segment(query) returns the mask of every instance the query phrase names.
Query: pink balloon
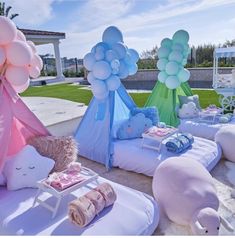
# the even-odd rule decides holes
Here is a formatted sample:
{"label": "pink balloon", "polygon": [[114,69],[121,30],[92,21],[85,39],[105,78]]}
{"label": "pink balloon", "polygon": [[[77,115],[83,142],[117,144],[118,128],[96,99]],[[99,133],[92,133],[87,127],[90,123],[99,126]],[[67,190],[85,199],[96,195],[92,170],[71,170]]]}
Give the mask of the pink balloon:
{"label": "pink balloon", "polygon": [[34,79],[39,77],[40,75],[40,70],[36,65],[36,67],[31,65],[31,66],[28,67],[28,69],[30,77],[34,78]]}
{"label": "pink balloon", "polygon": [[26,42],[18,41],[13,41],[13,42],[6,46],[6,55],[9,63],[16,66],[25,66],[30,64],[32,57],[32,51],[30,47],[28,46]]}
{"label": "pink balloon", "polygon": [[19,30],[17,30],[17,34],[16,38],[17,40],[26,42],[26,38],[24,34]]}
{"label": "pink balloon", "polygon": [[39,68],[39,70],[42,70],[43,66],[43,62],[41,58],[41,57],[36,54],[35,54],[32,59],[31,64],[30,62],[31,65]]}
{"label": "pink balloon", "polygon": [[5,51],[3,47],[0,47],[0,65],[1,67],[4,63],[6,59]]}
{"label": "pink balloon", "polygon": [[17,32],[17,30],[15,24],[9,18],[2,16],[0,16],[0,45],[6,45],[13,41],[16,36]]}
{"label": "pink balloon", "polygon": [[26,68],[24,67],[20,67],[11,65],[9,66],[8,66],[5,74],[6,78],[11,84],[13,86],[21,86],[25,85],[27,81],[29,78],[29,74]]}
{"label": "pink balloon", "polygon": [[28,80],[24,85],[18,86],[12,85],[12,86],[17,93],[22,93],[23,92],[29,87],[30,83],[30,79],[28,79]]}
{"label": "pink balloon", "polygon": [[31,41],[27,41],[27,42],[31,49],[34,54],[36,53],[36,49],[35,44]]}

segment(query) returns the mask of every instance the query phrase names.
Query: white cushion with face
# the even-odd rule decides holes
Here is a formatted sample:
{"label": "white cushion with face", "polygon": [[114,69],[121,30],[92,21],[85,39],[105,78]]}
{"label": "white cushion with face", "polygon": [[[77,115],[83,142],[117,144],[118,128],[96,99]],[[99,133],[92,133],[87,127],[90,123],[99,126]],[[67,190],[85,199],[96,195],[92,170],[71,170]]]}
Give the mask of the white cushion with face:
{"label": "white cushion with face", "polygon": [[27,144],[20,152],[13,156],[9,157],[5,165],[3,172],[6,178],[7,182],[7,186],[8,190],[17,190],[23,188],[36,188],[37,181],[41,180],[47,177],[50,172],[54,166],[55,162],[53,160],[46,157],[42,156],[37,152],[35,148]]}

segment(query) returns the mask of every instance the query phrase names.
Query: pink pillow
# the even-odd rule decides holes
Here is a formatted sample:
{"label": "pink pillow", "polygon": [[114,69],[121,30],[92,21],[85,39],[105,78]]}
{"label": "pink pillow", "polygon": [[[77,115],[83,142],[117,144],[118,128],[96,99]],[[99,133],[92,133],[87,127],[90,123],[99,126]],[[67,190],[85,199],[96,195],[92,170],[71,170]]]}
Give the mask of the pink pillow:
{"label": "pink pillow", "polygon": [[77,148],[77,144],[73,137],[68,137],[62,136],[64,137],[46,136],[38,136],[40,137],[36,137],[30,138],[27,143],[35,147],[38,152],[39,153],[43,156],[49,157],[55,161],[55,165],[52,171],[53,172],[59,172],[65,170],[70,163],[77,160],[77,155],[78,151]]}

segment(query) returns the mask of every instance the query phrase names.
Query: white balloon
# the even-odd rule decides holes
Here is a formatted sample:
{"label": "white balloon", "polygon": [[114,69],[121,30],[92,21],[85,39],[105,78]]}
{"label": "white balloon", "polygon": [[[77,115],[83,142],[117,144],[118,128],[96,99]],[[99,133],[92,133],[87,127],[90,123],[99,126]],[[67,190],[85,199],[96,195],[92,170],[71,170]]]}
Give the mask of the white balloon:
{"label": "white balloon", "polygon": [[24,67],[12,66],[12,65],[7,67],[5,75],[7,80],[9,81],[11,85],[18,86],[20,86],[25,85],[25,84],[29,78],[29,74],[27,69]]}
{"label": "white balloon", "polygon": [[30,83],[30,79],[28,79],[26,83],[24,85],[18,86],[12,85],[12,86],[17,93],[22,93],[23,92],[29,87]]}
{"label": "white balloon", "polygon": [[4,63],[6,59],[6,56],[5,51],[3,47],[0,47],[0,65],[1,67]]}
{"label": "white balloon", "polygon": [[30,63],[30,65],[35,66],[33,67],[38,67],[40,71],[42,70],[43,66],[43,62],[40,56],[36,54],[35,54],[32,59]]}
{"label": "white balloon", "polygon": [[14,41],[6,46],[6,54],[8,62],[13,65],[18,66],[24,66],[29,65],[33,57],[32,51],[31,49],[26,42],[18,41],[19,40],[15,41]]}
{"label": "white balloon", "polygon": [[33,53],[35,54],[36,53],[36,49],[35,44],[31,41],[27,41],[27,43],[30,47]]}
{"label": "white balloon", "polygon": [[17,29],[14,23],[8,18],[4,16],[0,16],[0,45],[6,45],[13,41],[15,38],[17,33]]}
{"label": "white balloon", "polygon": [[40,75],[40,69],[36,66],[37,67],[33,66],[30,65],[28,68],[29,73],[30,77],[32,77],[34,79],[39,77]]}

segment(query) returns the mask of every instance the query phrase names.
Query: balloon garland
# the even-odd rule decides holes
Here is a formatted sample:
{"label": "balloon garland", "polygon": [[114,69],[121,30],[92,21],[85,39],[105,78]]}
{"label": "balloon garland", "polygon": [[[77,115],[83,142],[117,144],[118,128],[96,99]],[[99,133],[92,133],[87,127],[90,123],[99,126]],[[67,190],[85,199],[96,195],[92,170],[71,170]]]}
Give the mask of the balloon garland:
{"label": "balloon garland", "polygon": [[37,53],[34,43],[31,41],[27,41],[24,35],[21,31],[17,29],[14,23],[8,17],[0,16],[0,70],[0,74],[5,76],[8,81],[17,93],[20,93],[24,91],[28,88],[30,81],[29,77],[35,78],[39,77],[41,71],[43,67],[43,63],[42,60]]}
{"label": "balloon garland", "polygon": [[91,87],[93,94],[97,99],[102,100],[106,98],[109,94],[109,91],[114,91],[118,89],[121,83],[120,79],[124,79],[129,75],[133,75],[137,72],[138,68],[137,64],[136,64],[139,59],[138,53],[134,49],[130,49],[125,45],[123,40],[123,36],[121,32],[118,28],[114,26],[109,26],[104,32],[102,36],[102,42],[100,42],[93,47],[90,53],[86,54],[84,58],[83,63],[85,67],[89,72],[87,77],[88,81],[91,85]]}
{"label": "balloon garland", "polygon": [[175,89],[180,86],[180,84],[189,80],[190,76],[190,72],[183,67],[186,65],[187,61],[188,54],[190,53],[190,49],[188,44],[189,36],[188,32],[182,30],[178,30],[180,31],[175,32],[172,39],[166,38],[161,41],[161,46],[158,51],[158,57],[159,59],[157,63],[157,67],[160,71],[158,75],[158,79],[160,82],[165,84],[167,88],[171,89]]}

